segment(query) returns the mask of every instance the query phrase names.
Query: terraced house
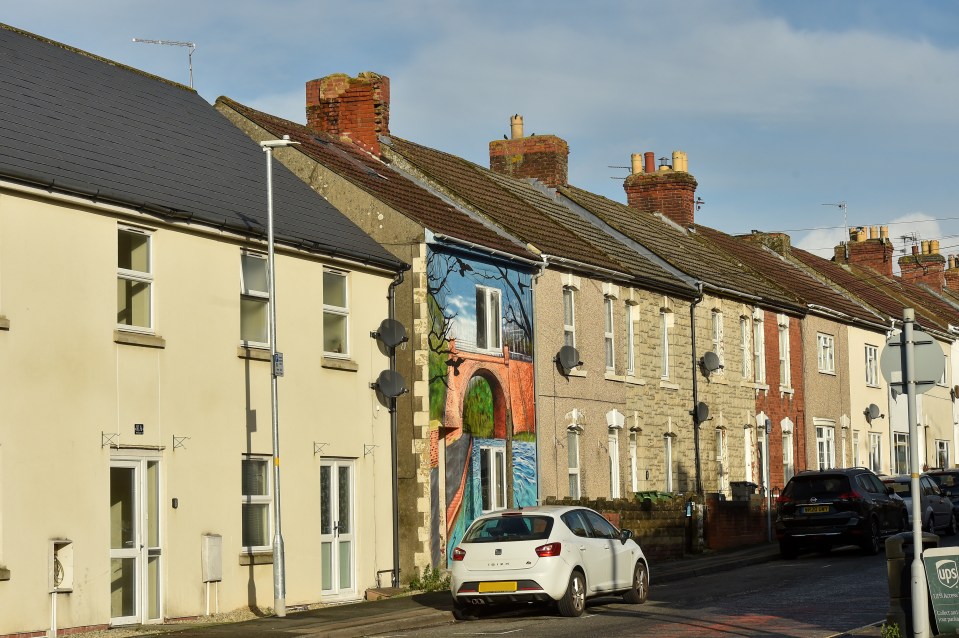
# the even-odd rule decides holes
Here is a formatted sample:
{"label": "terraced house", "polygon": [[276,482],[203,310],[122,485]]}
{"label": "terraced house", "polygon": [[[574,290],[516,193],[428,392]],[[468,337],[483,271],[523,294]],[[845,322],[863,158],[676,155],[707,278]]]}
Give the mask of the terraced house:
{"label": "terraced house", "polygon": [[[387,291],[405,266],[288,170],[274,163],[275,303],[271,309],[267,237],[267,185],[264,152],[191,89],[6,25],[0,25],[0,411],[0,635],[149,623],[243,607],[274,607],[275,523],[280,500],[271,423],[276,413],[282,453],[285,602],[291,606],[329,598],[349,598],[376,584],[376,573],[392,566],[390,422],[369,384],[390,364],[370,335],[390,313]],[[273,412],[270,345],[286,354]],[[275,310],[277,330],[266,319]]]}

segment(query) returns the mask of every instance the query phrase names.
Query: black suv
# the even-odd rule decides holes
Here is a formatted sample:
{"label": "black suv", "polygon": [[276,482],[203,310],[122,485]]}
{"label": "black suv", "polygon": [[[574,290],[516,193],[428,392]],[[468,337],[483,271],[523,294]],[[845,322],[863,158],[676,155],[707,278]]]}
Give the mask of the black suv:
{"label": "black suv", "polygon": [[785,558],[795,558],[801,549],[809,546],[825,551],[835,545],[858,544],[867,554],[877,554],[881,549],[883,536],[908,529],[908,516],[902,499],[894,496],[873,472],[866,468],[857,467],[801,472],[790,479],[777,501],[776,533],[779,541],[781,555]]}

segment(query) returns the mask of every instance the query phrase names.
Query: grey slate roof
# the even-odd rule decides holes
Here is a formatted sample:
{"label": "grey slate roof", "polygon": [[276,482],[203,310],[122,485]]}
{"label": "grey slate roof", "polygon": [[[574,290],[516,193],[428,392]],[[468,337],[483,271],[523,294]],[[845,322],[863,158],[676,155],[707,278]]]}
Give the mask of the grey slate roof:
{"label": "grey slate roof", "polygon": [[[252,237],[264,237],[266,232],[266,165],[263,150],[191,89],[0,23],[0,177],[146,211],[166,220],[186,219],[231,230]],[[278,162],[273,162],[274,225],[277,242],[394,270],[405,266]]]}

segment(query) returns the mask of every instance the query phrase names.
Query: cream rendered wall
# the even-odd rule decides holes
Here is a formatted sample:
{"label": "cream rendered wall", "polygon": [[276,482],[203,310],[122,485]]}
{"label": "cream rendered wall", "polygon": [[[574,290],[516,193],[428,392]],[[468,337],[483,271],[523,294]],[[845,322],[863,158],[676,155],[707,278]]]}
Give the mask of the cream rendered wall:
{"label": "cream rendered wall", "polygon": [[[882,464],[880,470],[884,473],[890,473],[890,455],[889,420],[888,416],[873,420],[870,424],[866,417],[866,410],[870,404],[875,404],[884,415],[888,413],[889,386],[877,366],[877,384],[871,385],[867,384],[865,351],[867,345],[876,347],[880,357],[887,337],[884,332],[871,331],[851,325],[847,330],[848,337],[849,385],[849,402],[850,428],[844,432],[847,452],[842,465],[852,466],[856,460],[853,451],[853,433],[858,432],[861,446],[861,464],[869,468],[869,434],[880,434]],[[837,441],[837,447],[841,444]]]}
{"label": "cream rendered wall", "polygon": [[944,382],[938,383],[922,395],[921,403],[918,404],[920,418],[919,422],[922,427],[920,434],[920,441],[923,445],[920,451],[920,462],[924,468],[937,467],[936,454],[936,441],[945,441],[949,449],[949,456],[954,464],[956,450],[951,446],[954,438],[952,387],[951,368],[949,357],[951,353],[951,340],[937,338],[937,342],[944,354]]}
{"label": "cream rendered wall", "polygon": [[[6,192],[0,195],[0,314],[9,319],[9,330],[0,330],[0,485],[0,565],[10,571],[10,581],[0,581],[0,633],[43,630],[49,623],[46,544],[53,537],[71,538],[75,553],[75,591],[58,597],[60,627],[102,625],[110,621],[109,472],[111,458],[155,458],[161,463],[160,514],[163,556],[163,615],[168,618],[204,614],[206,592],[200,580],[200,536],[206,532],[223,535],[223,581],[219,586],[219,609],[273,605],[272,564],[240,565],[241,459],[244,453],[271,453],[269,361],[239,356],[240,243],[225,235],[219,237],[139,220],[153,230],[154,324],[164,348],[115,343],[117,217],[109,213]],[[350,273],[351,371],[324,366],[322,352],[322,262],[313,257],[279,252],[277,259],[277,344],[285,356],[285,376],[278,381],[283,531],[286,545],[287,605],[321,601],[319,543],[319,464],[313,443],[323,443],[322,456],[355,460],[356,589],[345,597],[360,598],[365,588],[375,585],[375,571],[392,567],[389,412],[379,406],[368,385],[388,363],[368,335],[387,314],[386,291],[391,275],[353,269]],[[102,433],[118,433],[120,449],[102,445]],[[133,435],[134,422],[144,424],[143,436]],[[188,437],[174,450],[173,437]]]}

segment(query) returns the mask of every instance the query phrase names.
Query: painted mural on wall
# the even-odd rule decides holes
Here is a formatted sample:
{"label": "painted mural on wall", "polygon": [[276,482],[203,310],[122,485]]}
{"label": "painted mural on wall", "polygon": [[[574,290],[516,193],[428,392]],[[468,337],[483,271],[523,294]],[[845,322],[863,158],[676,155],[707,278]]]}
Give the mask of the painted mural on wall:
{"label": "painted mural on wall", "polygon": [[[484,511],[536,504],[536,441],[533,381],[533,340],[531,274],[455,252],[432,250],[428,253],[429,359],[429,383],[431,454],[432,545],[433,565],[444,563],[441,539],[445,539],[447,557],[472,521]],[[445,511],[445,529],[441,530],[440,511]],[[440,471],[446,488],[441,493]]]}

